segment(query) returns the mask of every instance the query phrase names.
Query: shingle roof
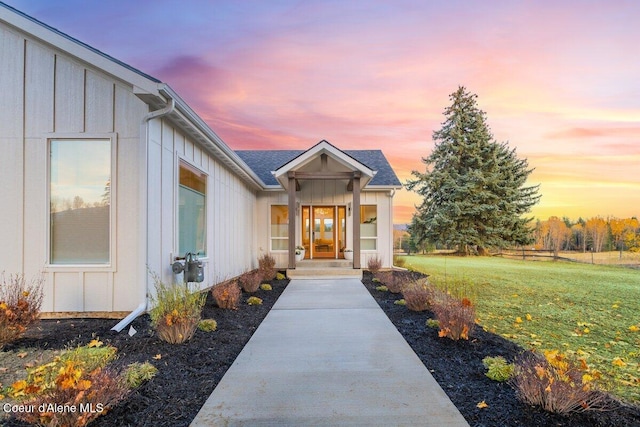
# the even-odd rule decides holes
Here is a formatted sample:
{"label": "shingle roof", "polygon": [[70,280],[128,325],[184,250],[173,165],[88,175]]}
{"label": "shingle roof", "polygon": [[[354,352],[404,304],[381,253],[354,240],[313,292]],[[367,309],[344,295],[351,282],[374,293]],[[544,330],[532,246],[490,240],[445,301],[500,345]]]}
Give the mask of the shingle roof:
{"label": "shingle roof", "polygon": [[[254,172],[266,185],[279,185],[277,180],[271,173],[303,153],[305,150],[239,150],[235,152]],[[347,154],[359,162],[378,172],[368,185],[395,186],[401,186],[401,183],[381,150],[342,150]]]}

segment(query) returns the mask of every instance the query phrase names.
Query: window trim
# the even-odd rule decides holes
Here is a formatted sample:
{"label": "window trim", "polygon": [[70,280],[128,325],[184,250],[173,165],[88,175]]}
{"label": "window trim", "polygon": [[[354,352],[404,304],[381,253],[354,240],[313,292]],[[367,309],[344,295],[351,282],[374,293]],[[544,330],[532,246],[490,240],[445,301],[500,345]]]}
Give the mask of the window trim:
{"label": "window trim", "polygon": [[[60,272],[75,272],[79,270],[98,272],[115,272],[117,268],[117,251],[116,247],[117,225],[117,167],[118,133],[51,133],[45,135],[45,142],[44,146],[46,162],[45,173],[45,180],[46,204],[44,224],[46,246],[45,267]],[[109,140],[111,149],[110,176],[110,198],[109,221],[110,230],[109,235],[109,261],[105,263],[81,263],[59,264],[53,263],[51,257],[51,150],[51,142],[57,140]]]}
{"label": "window trim", "polygon": [[185,164],[187,168],[190,168],[201,173],[205,179],[205,204],[204,202],[205,210],[204,218],[205,220],[205,228],[204,232],[205,240],[204,244],[205,254],[198,254],[199,260],[205,262],[209,260],[209,255],[210,251],[209,244],[211,239],[209,235],[210,227],[209,228],[210,196],[210,174],[194,163],[194,160],[177,153],[175,166],[174,201],[174,234],[174,255],[170,258],[182,257],[186,254],[180,252],[180,216],[179,212],[180,208],[180,168],[181,164]]}
{"label": "window trim", "polygon": [[281,206],[287,209],[288,220],[291,221],[291,216],[288,210],[288,205],[281,203],[270,203],[269,206],[268,231],[269,229],[269,252],[280,253],[288,253],[288,249],[273,249],[273,240],[284,240],[288,243],[289,236],[283,237],[274,237],[272,234],[272,206]]}

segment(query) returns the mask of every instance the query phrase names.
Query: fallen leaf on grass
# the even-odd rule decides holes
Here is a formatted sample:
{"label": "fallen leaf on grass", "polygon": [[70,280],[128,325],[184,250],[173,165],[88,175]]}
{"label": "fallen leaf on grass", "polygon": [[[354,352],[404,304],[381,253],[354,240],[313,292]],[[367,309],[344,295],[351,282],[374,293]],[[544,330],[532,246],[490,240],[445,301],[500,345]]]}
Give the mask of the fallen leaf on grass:
{"label": "fallen leaf on grass", "polygon": [[636,332],[640,330],[639,326],[633,325],[628,328],[630,332]]}
{"label": "fallen leaf on grass", "polygon": [[477,407],[478,408],[483,409],[489,407],[489,406],[484,400],[480,402],[476,405]]}
{"label": "fallen leaf on grass", "polygon": [[162,358],[161,354],[156,354],[153,358],[153,359],[158,360],[160,360]]}
{"label": "fallen leaf on grass", "polygon": [[4,367],[0,367],[0,373],[3,373],[8,371],[8,368]]}
{"label": "fallen leaf on grass", "polygon": [[612,364],[616,366],[621,367],[626,366],[626,364],[623,360],[618,357],[617,357],[613,359]]}
{"label": "fallen leaf on grass", "polygon": [[18,352],[17,357],[21,358],[21,359],[26,357],[29,354],[26,352],[20,352],[22,353],[19,353]]}

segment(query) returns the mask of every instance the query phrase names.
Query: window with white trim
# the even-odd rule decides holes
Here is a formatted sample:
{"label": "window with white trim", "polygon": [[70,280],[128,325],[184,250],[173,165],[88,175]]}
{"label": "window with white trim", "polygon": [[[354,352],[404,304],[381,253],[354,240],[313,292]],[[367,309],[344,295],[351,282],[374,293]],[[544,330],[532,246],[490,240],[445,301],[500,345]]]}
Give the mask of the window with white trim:
{"label": "window with white trim", "polygon": [[360,226],[361,250],[377,250],[377,205],[360,205]]}
{"label": "window with white trim", "polygon": [[178,214],[178,239],[179,243],[178,247],[179,253],[182,256],[189,252],[202,256],[206,255],[206,184],[207,178],[206,174],[194,167],[183,161],[179,162],[179,178],[178,195],[179,199]]}
{"label": "window with white trim", "polygon": [[49,200],[50,204],[49,221],[49,260],[51,264],[110,264],[111,209],[112,195],[111,187],[112,175],[112,140],[107,139],[49,139]]}
{"label": "window with white trim", "polygon": [[288,230],[289,224],[288,205],[272,205],[270,212],[270,228],[271,250],[288,250],[288,236],[289,232]]}

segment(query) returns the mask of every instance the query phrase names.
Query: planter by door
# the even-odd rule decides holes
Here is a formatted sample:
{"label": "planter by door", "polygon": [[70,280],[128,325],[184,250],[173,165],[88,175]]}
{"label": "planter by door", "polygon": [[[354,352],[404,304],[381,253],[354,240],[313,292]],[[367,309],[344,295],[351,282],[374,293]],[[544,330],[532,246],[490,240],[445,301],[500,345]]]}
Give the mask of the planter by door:
{"label": "planter by door", "polygon": [[345,250],[344,255],[345,260],[353,260],[353,252],[351,251],[346,251]]}
{"label": "planter by door", "polygon": [[295,258],[296,262],[302,261],[304,259],[305,255],[305,251],[303,250],[301,251],[297,251],[295,252],[300,252],[300,254],[296,253]]}

